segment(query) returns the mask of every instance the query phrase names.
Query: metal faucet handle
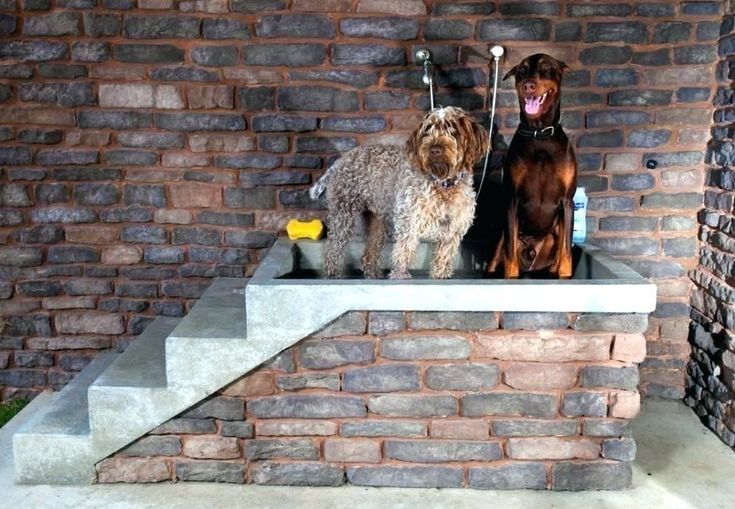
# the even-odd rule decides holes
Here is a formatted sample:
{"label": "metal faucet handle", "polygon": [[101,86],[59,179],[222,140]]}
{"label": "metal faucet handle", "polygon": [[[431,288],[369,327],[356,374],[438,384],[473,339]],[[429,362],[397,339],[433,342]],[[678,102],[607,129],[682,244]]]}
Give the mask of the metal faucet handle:
{"label": "metal faucet handle", "polygon": [[430,62],[431,57],[431,53],[428,49],[422,48],[423,49],[418,49],[415,53],[415,57],[417,61],[423,63]]}

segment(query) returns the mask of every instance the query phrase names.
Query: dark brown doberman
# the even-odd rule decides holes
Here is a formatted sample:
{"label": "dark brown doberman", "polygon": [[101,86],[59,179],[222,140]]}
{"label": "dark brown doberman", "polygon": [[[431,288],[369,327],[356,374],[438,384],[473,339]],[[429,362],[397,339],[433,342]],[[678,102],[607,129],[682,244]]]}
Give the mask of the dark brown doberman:
{"label": "dark brown doberman", "polygon": [[504,79],[514,76],[520,109],[520,123],[512,139],[503,164],[503,192],[507,201],[507,218],[503,236],[486,271],[493,272],[502,264],[505,278],[516,278],[523,272],[546,273],[553,277],[568,278],[572,276],[571,242],[573,205],[572,199],[576,188],[577,175],[576,162],[572,146],[560,125],[560,98],[562,73],[569,68],[564,63],[544,54],[536,54],[526,58],[506,74]]}

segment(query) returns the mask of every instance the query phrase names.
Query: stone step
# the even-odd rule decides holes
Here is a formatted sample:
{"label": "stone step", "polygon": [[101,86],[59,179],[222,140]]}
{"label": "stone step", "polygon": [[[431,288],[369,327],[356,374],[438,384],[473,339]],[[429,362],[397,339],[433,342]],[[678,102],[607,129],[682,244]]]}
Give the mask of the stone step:
{"label": "stone step", "polygon": [[104,352],[99,355],[60,392],[52,397],[36,416],[29,420],[13,437],[13,447],[18,483],[52,483],[57,484],[90,483],[94,477],[94,464],[90,436],[87,389],[90,385],[120,355],[114,352]]}
{"label": "stone step", "polygon": [[158,424],[155,421],[157,413],[155,406],[159,400],[168,393],[165,366],[165,343],[168,336],[180,322],[181,318],[158,317],[145,330],[90,386],[88,391],[89,409],[89,421],[95,450],[101,454],[113,452],[136,438]]}

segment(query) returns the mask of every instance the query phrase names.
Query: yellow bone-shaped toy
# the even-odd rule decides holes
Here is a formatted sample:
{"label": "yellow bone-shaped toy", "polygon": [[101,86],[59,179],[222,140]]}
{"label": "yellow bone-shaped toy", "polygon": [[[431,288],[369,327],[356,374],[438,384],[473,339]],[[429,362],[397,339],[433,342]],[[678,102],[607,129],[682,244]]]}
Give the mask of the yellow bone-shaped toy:
{"label": "yellow bone-shaped toy", "polygon": [[292,219],[287,224],[286,229],[289,239],[293,240],[302,239],[309,239],[316,240],[322,236],[324,229],[323,222],[317,219],[310,221],[301,221],[297,219]]}

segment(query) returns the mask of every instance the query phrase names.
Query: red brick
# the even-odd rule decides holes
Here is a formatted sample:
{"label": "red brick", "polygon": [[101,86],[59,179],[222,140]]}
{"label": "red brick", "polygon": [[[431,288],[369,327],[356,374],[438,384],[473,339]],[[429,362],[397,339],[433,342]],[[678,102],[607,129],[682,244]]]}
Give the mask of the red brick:
{"label": "red brick", "polygon": [[154,221],[157,223],[186,224],[190,224],[193,220],[193,216],[190,211],[177,209],[157,209],[154,214]]}
{"label": "red brick", "polygon": [[169,480],[171,476],[167,460],[148,458],[112,457],[103,460],[96,467],[98,475],[98,482],[103,483],[114,483],[118,482],[135,483],[145,483],[158,482]]}
{"label": "red brick", "polygon": [[426,6],[422,0],[360,0],[357,8],[357,12],[362,13],[381,13],[405,15],[421,15],[426,14]]}
{"label": "red brick", "polygon": [[190,436],[183,439],[183,450],[182,454],[187,457],[199,459],[233,459],[241,457],[241,451],[236,437],[222,437],[215,435],[203,435],[199,436]]}
{"label": "red brick", "polygon": [[96,226],[70,226],[64,227],[67,241],[76,243],[93,244],[110,244],[118,239],[119,228],[110,226],[94,225]]}
{"label": "red brick", "polygon": [[462,420],[431,420],[430,435],[435,438],[477,440],[486,440],[489,436],[489,422],[481,420],[471,420],[466,419]]}
{"label": "red brick", "polygon": [[47,297],[42,300],[43,309],[53,310],[68,309],[94,309],[96,306],[96,297],[90,296],[85,296],[71,297],[63,296],[61,297]]}
{"label": "red brick", "polygon": [[138,263],[142,260],[142,251],[139,247],[126,245],[121,245],[119,246],[112,246],[102,250],[102,263],[110,265],[130,265]]}
{"label": "red brick", "polygon": [[524,390],[537,390],[564,389],[572,387],[575,385],[577,374],[577,367],[573,365],[563,364],[521,363],[513,363],[506,368],[505,373],[504,380],[506,384],[515,389]]}
{"label": "red brick", "polygon": [[261,436],[322,436],[335,435],[337,431],[337,423],[332,421],[297,421],[293,420],[285,421],[264,420],[256,422],[256,435]]}
{"label": "red brick", "polygon": [[217,208],[222,207],[222,190],[220,186],[216,186],[196,183],[176,183],[170,185],[171,198],[173,206],[179,208]]}
{"label": "red brick", "polygon": [[613,335],[601,334],[564,334],[540,332],[518,333],[509,334],[499,331],[488,334],[480,334],[477,339],[477,356],[507,360],[550,362],[561,362],[581,360],[608,360]]}
{"label": "red brick", "polygon": [[617,392],[610,395],[610,417],[631,419],[637,416],[640,411],[640,394],[636,392]]}
{"label": "red brick", "polygon": [[552,437],[545,437],[541,438],[509,438],[507,445],[507,452],[510,459],[529,460],[581,459],[590,460],[600,457],[600,446],[593,441],[585,438],[577,439],[572,439]]}
{"label": "red brick", "polygon": [[377,463],[381,462],[380,444],[376,441],[361,439],[345,439],[331,438],[324,441],[324,455],[326,461],[350,462],[373,463]]}
{"label": "red brick", "polygon": [[125,329],[122,316],[98,312],[63,312],[57,314],[54,319],[57,332],[67,334],[78,334],[82,333],[97,334],[108,334],[110,335],[123,333]]}
{"label": "red brick", "polygon": [[640,363],[645,359],[646,353],[646,342],[645,337],[641,334],[616,334],[613,344],[611,358],[619,361]]}
{"label": "red brick", "polygon": [[297,11],[306,11],[315,12],[319,11],[328,12],[350,12],[352,5],[352,0],[294,0],[292,6],[292,10]]}
{"label": "red brick", "polygon": [[223,391],[223,395],[231,396],[248,397],[253,396],[270,395],[276,393],[276,386],[273,372],[256,372],[240,379],[229,386]]}

